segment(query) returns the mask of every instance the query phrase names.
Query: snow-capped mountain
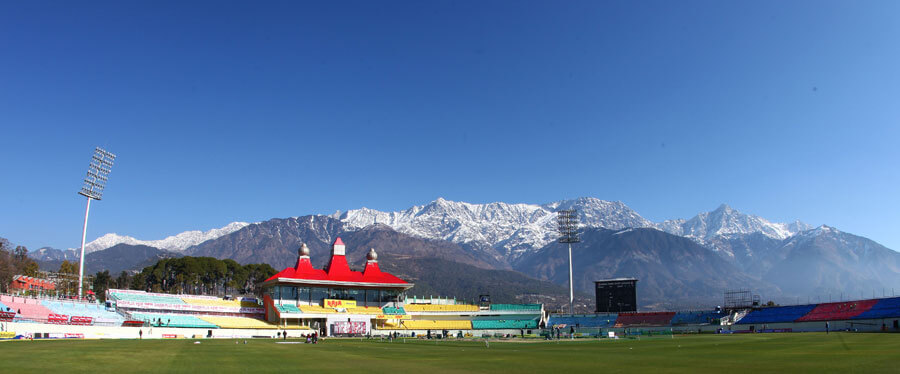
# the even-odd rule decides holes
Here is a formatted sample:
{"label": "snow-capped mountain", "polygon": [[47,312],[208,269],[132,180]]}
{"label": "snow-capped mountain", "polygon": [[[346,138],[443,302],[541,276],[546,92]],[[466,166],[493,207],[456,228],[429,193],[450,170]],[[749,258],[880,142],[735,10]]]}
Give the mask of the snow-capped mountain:
{"label": "snow-capped mountain", "polygon": [[494,257],[512,262],[525,253],[542,247],[554,241],[558,237],[555,212],[564,209],[577,209],[582,226],[589,228],[603,228],[617,230],[627,228],[654,228],[676,235],[686,237],[731,259],[735,257],[724,241],[755,233],[776,240],[783,240],[812,227],[802,222],[784,223],[774,223],[757,216],[742,213],[724,204],[712,211],[701,213],[690,219],[678,219],[655,223],[644,218],[622,202],[611,202],[589,197],[539,204],[510,204],[501,202],[478,204],[451,201],[441,198],[422,206],[414,206],[406,210],[394,212],[384,212],[366,208],[348,211],[334,217],[340,219],[348,229],[358,229],[376,223],[385,224],[402,233],[426,238],[452,241],[482,251],[489,247],[496,251]]}
{"label": "snow-capped mountain", "polygon": [[555,211],[563,209],[577,209],[583,226],[616,229],[631,227],[652,227],[653,223],[645,219],[621,202],[612,202],[591,198],[584,198],[560,201],[543,205],[531,204],[512,204],[500,202],[481,204],[451,201],[440,198],[424,206],[415,206],[400,212],[383,212],[366,208],[344,212],[339,218],[347,228],[361,228],[376,223],[388,225],[396,231],[425,238],[446,240],[456,243],[470,244],[477,247],[480,242],[495,248],[501,256],[515,258],[527,251],[543,247],[558,237]]}
{"label": "snow-capped mountain", "polygon": [[703,244],[716,237],[745,234],[760,233],[770,238],[783,240],[801,231],[810,229],[813,227],[798,220],[791,224],[781,223],[774,223],[757,216],[742,213],[723,203],[715,211],[701,213],[689,220],[679,219],[665,221],[656,225],[656,228],[676,235],[683,236],[693,239]]}
{"label": "snow-capped mountain", "polygon": [[90,253],[109,248],[119,244],[139,245],[143,245],[170,251],[180,252],[194,245],[229,234],[249,225],[249,223],[243,222],[233,222],[223,227],[206,231],[195,230],[183,232],[179,234],[158,240],[141,240],[128,236],[124,236],[113,233],[109,233],[85,245],[85,252]]}

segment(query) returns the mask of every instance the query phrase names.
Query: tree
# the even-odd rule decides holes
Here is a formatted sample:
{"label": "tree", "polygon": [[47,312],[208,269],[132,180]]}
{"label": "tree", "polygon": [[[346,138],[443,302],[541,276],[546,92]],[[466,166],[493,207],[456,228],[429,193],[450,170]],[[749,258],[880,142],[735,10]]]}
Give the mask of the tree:
{"label": "tree", "polygon": [[39,268],[36,262],[27,256],[28,252],[27,248],[23,246],[16,246],[14,250],[10,251],[11,245],[8,240],[0,237],[0,291],[5,292],[9,292],[9,286],[12,282],[12,278],[16,275],[38,276]]}
{"label": "tree", "polygon": [[252,293],[259,289],[258,284],[264,281],[277,272],[267,264],[250,264],[242,266],[234,260],[221,260],[210,257],[187,257],[162,259],[155,264],[144,268],[141,272],[135,275],[131,284],[132,288],[144,290],[150,289],[156,292],[207,294],[221,295],[232,293]]}
{"label": "tree", "polygon": [[65,259],[61,264],[58,272],[62,275],[62,280],[59,285],[62,290],[66,295],[70,294],[77,293],[77,277],[74,276],[79,272],[77,266],[74,262],[70,262]]}
{"label": "tree", "polygon": [[109,284],[111,280],[111,277],[108,270],[104,270],[103,272],[97,272],[95,275],[92,288],[95,295],[101,302],[105,301],[105,293],[108,288],[109,290]]}
{"label": "tree", "polygon": [[14,254],[16,261],[23,261],[27,259],[27,255],[28,251],[26,247],[22,246],[17,246],[15,249]]}
{"label": "tree", "polygon": [[135,290],[140,290],[145,291],[147,288],[147,278],[144,272],[146,272],[148,268],[145,268],[142,272],[137,274],[133,277],[131,282],[130,289]]}
{"label": "tree", "polygon": [[38,277],[39,275],[39,265],[34,261],[33,260],[25,262],[22,272],[24,275],[32,277]]}
{"label": "tree", "polygon": [[122,271],[115,281],[115,285],[117,289],[126,289],[130,287],[131,282],[131,278],[127,272],[126,271]]}

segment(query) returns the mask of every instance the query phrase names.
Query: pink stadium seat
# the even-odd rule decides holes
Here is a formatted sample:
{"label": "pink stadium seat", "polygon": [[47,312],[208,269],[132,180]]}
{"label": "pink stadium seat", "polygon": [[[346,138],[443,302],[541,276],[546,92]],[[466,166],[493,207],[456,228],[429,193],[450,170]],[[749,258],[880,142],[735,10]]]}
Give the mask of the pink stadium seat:
{"label": "pink stadium seat", "polygon": [[861,300],[857,301],[830,303],[826,303],[820,304],[807,314],[796,321],[817,321],[840,320],[850,319],[871,309],[879,300]]}
{"label": "pink stadium seat", "polygon": [[644,313],[621,313],[617,316],[615,327],[625,327],[648,326],[664,326],[669,325],[675,314],[674,312],[648,312]]}
{"label": "pink stadium seat", "polygon": [[3,299],[3,304],[11,309],[11,311],[20,312],[19,317],[38,320],[47,320],[48,316],[52,313],[49,309],[40,304],[40,300],[16,297],[8,297]]}

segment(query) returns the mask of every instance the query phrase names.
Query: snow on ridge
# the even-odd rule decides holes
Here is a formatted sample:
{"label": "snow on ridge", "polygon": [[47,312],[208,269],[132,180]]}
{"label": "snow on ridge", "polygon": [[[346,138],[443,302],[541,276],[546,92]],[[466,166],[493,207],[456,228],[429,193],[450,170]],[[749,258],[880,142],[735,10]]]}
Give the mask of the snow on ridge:
{"label": "snow on ridge", "polygon": [[653,224],[620,202],[611,202],[593,198],[583,198],[559,201],[541,205],[535,204],[495,202],[483,204],[451,201],[439,198],[424,206],[415,206],[399,212],[384,212],[366,208],[344,212],[340,218],[348,228],[360,228],[376,223],[385,224],[400,232],[421,237],[447,240],[458,243],[483,242],[495,247],[505,253],[514,255],[522,252],[522,247],[539,248],[553,241],[558,237],[555,211],[573,208],[578,210],[583,226],[616,229],[632,227],[652,227]]}
{"label": "snow on ridge", "polygon": [[85,245],[85,252],[89,253],[109,248],[119,244],[140,245],[144,245],[166,250],[178,252],[183,251],[189,247],[197,244],[229,234],[247,226],[251,224],[246,222],[233,222],[223,227],[205,231],[194,230],[184,232],[158,240],[141,240],[128,236],[124,236],[113,233],[108,233]]}
{"label": "snow on ridge", "polygon": [[669,233],[690,238],[702,243],[706,242],[716,237],[746,234],[757,232],[772,238],[782,240],[792,236],[806,229],[810,226],[798,220],[792,223],[774,223],[755,215],[741,213],[727,205],[723,204],[715,210],[701,213],[688,220],[681,219],[669,220],[655,224],[656,228]]}
{"label": "snow on ridge", "polygon": [[500,202],[481,204],[451,201],[439,198],[425,205],[411,207],[403,211],[385,212],[367,208],[346,211],[339,216],[347,228],[356,229],[376,223],[385,224],[400,232],[426,238],[447,240],[458,243],[477,242],[485,243],[512,257],[544,246],[558,238],[555,212],[564,209],[577,209],[582,227],[591,227],[618,230],[649,227],[687,238],[708,246],[714,238],[754,233],[758,233],[781,240],[792,236],[811,227],[803,222],[783,223],[774,223],[757,216],[742,213],[724,204],[712,211],[701,213],[690,219],[676,219],[655,223],[644,218],[622,202],[600,200],[592,196],[543,204],[512,204]]}

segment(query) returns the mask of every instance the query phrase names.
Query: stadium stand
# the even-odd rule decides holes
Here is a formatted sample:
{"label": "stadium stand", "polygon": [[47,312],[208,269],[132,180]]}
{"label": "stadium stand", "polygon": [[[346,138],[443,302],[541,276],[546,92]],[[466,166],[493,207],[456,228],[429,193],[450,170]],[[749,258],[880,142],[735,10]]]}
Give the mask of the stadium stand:
{"label": "stadium stand", "polygon": [[817,306],[814,304],[812,305],[805,305],[778,307],[772,307],[754,310],[737,321],[736,324],[780,323],[792,322],[802,317],[807,314]]}
{"label": "stadium stand", "polygon": [[472,325],[471,321],[465,320],[403,320],[399,328],[401,329],[414,330],[440,330],[444,329],[453,330],[467,330],[472,329]]}
{"label": "stadium stand", "polygon": [[597,315],[552,315],[548,321],[547,326],[563,325],[581,327],[610,327],[616,325],[617,314],[599,314]]}
{"label": "stadium stand", "polygon": [[358,307],[346,308],[346,312],[350,314],[373,315],[377,315],[382,314],[382,309],[377,307],[373,307],[357,306]]}
{"label": "stadium stand", "polygon": [[642,313],[619,313],[614,327],[627,327],[650,326],[665,326],[670,324],[675,314],[674,312],[646,312]]}
{"label": "stadium stand", "polygon": [[709,324],[718,322],[720,318],[725,315],[716,311],[699,311],[697,312],[677,312],[670,323],[673,325],[692,325]]}
{"label": "stadium stand", "polygon": [[541,304],[490,304],[490,310],[503,311],[539,311],[543,308]]}
{"label": "stadium stand", "polygon": [[185,303],[193,305],[214,306],[231,307],[238,308],[242,307],[247,308],[258,308],[259,306],[256,302],[237,300],[211,299],[204,298],[200,298],[180,297]]}
{"label": "stadium stand", "polygon": [[456,304],[406,304],[404,308],[408,312],[476,312],[481,309],[476,305]]}
{"label": "stadium stand", "polygon": [[0,300],[5,306],[18,313],[20,318],[24,318],[34,320],[47,320],[50,314],[55,314],[49,309],[43,306],[39,300],[35,299],[7,296],[9,295],[0,295]]}
{"label": "stadium stand", "polygon": [[471,323],[473,329],[536,329],[539,323],[535,320],[473,320]]}
{"label": "stadium stand", "polygon": [[384,315],[403,315],[407,314],[404,308],[402,307],[396,308],[398,307],[387,307],[387,306],[382,309]]}
{"label": "stadium stand", "polygon": [[194,316],[173,314],[147,313],[141,313],[135,312],[131,314],[131,319],[135,320],[148,322],[152,326],[178,327],[199,328],[218,328],[218,325],[206,321]]}
{"label": "stadium stand", "polygon": [[304,313],[317,314],[324,314],[337,313],[336,309],[331,308],[327,308],[320,306],[315,305],[313,306],[301,305],[297,307]]}
{"label": "stadium stand", "polygon": [[129,301],[142,303],[163,304],[186,304],[180,297],[172,295],[149,293],[145,293],[136,291],[126,292],[114,292],[117,290],[110,290],[110,296],[115,300]]}
{"label": "stadium stand", "polygon": [[796,322],[811,321],[847,320],[867,311],[873,307],[879,300],[860,300],[855,301],[819,304],[807,314],[797,319]]}
{"label": "stadium stand", "polygon": [[283,305],[275,304],[275,308],[281,313],[302,313],[302,312],[297,306],[288,304]]}
{"label": "stadium stand", "polygon": [[214,324],[221,328],[242,329],[308,329],[308,327],[294,326],[280,326],[258,319],[246,317],[205,316],[198,316],[202,320]]}
{"label": "stadium stand", "polygon": [[54,313],[76,317],[91,317],[96,322],[114,323],[119,324],[124,321],[123,317],[117,313],[111,311],[107,311],[104,305],[61,301],[46,300],[41,303]]}
{"label": "stadium stand", "polygon": [[872,319],[885,318],[900,317],[900,298],[889,298],[887,299],[879,299],[875,305],[874,305],[868,310],[852,318],[853,319]]}

